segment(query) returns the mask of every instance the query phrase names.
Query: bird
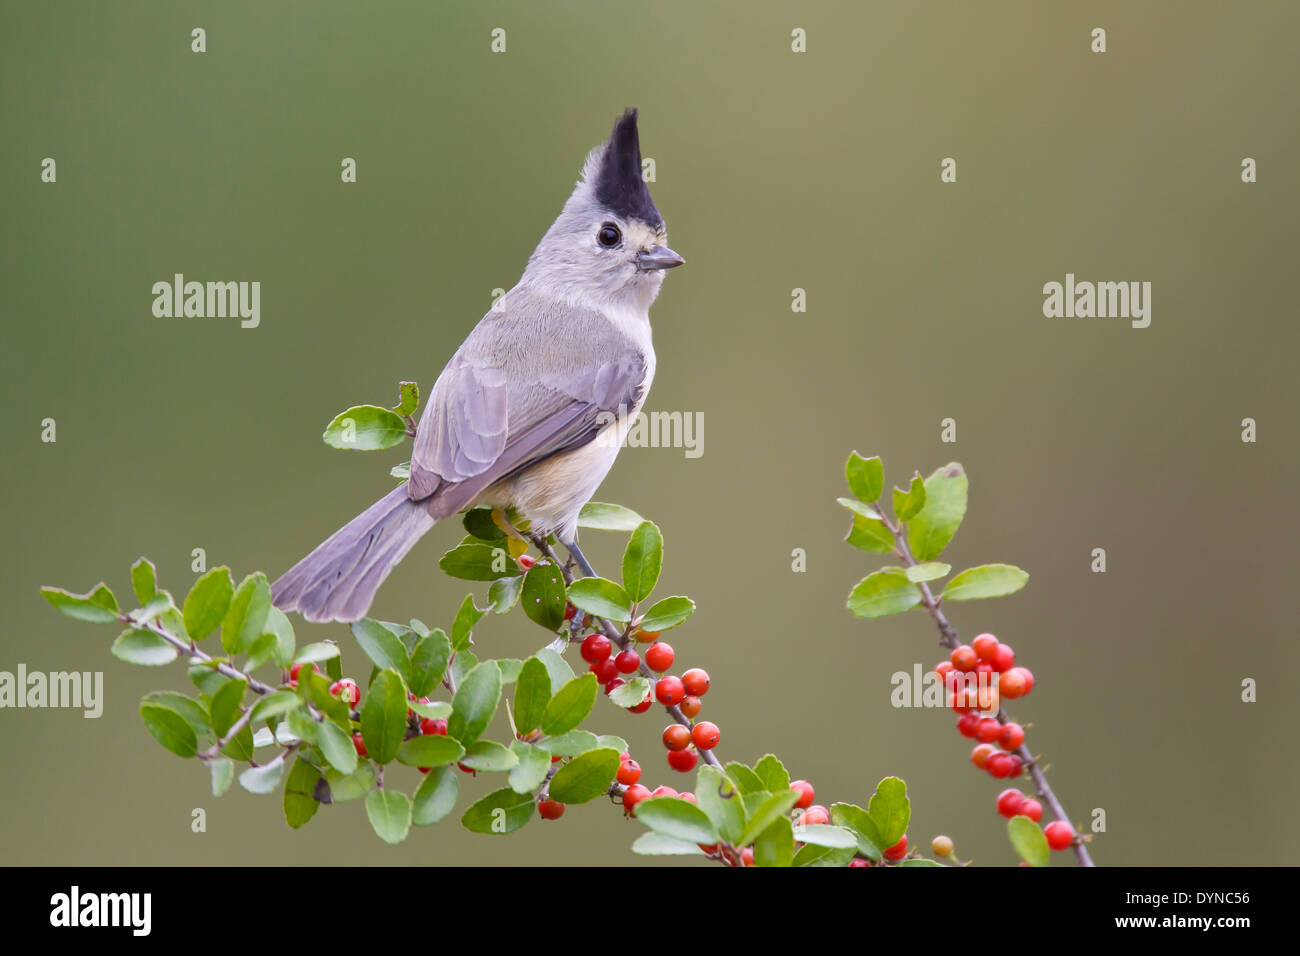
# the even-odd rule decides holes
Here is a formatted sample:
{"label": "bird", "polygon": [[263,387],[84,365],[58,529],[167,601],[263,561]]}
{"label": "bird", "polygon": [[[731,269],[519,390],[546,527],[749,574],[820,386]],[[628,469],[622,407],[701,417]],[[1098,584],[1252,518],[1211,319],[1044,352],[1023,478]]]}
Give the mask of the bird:
{"label": "bird", "polygon": [[364,617],[385,578],[437,521],[472,507],[515,508],[530,524],[530,533],[557,537],[587,574],[594,574],[577,544],[577,518],[614,464],[624,436],[644,404],[657,367],[648,314],[668,271],[686,261],[667,245],[667,228],[643,177],[636,107],[619,115],[607,140],[589,152],[574,190],[532,254],[517,284],[498,298],[442,369],[417,424],[408,478],[321,543],[271,585],[274,606],[310,621],[352,622]]}

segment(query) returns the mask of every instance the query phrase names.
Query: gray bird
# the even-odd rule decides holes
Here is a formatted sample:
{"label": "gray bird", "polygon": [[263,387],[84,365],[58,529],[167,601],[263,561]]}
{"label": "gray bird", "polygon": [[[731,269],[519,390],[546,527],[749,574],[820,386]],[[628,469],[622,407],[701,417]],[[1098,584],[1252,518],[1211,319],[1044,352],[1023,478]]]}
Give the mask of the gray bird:
{"label": "gray bird", "polygon": [[610,470],[628,429],[644,402],[656,369],[648,313],[668,270],[685,262],[667,246],[666,226],[643,179],[635,108],[618,118],[609,140],[589,153],[579,183],[531,256],[522,277],[477,324],[437,378],[417,427],[409,478],[323,542],[272,585],[274,605],[313,621],[354,621],[364,616],[386,575],[437,521],[471,506],[515,507],[530,521],[532,531],[555,535],[591,574],[575,542],[578,515]]}

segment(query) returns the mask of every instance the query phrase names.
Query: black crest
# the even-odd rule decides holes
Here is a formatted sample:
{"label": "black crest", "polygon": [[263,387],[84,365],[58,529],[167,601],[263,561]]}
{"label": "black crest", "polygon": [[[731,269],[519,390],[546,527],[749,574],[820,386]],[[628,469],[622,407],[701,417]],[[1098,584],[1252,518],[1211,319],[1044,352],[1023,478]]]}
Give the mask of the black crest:
{"label": "black crest", "polygon": [[617,121],[601,156],[595,178],[595,194],[600,203],[622,218],[639,220],[658,228],[664,221],[652,199],[642,175],[636,108],[629,108]]}

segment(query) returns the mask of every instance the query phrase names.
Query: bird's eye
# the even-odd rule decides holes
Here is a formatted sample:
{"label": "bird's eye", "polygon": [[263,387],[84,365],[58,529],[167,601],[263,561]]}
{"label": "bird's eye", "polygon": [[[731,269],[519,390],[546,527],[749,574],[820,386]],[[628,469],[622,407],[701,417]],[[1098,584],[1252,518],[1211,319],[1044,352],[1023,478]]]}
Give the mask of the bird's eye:
{"label": "bird's eye", "polygon": [[622,235],[619,229],[611,223],[605,223],[599,231],[597,237],[600,244],[607,248],[611,248],[617,245],[621,241]]}

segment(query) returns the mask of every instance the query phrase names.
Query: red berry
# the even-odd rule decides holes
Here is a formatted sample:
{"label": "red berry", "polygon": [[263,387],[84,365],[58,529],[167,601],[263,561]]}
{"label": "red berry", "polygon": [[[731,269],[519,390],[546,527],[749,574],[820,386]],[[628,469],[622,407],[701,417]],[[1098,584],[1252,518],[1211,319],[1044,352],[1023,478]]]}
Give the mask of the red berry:
{"label": "red berry", "polygon": [[1014,665],[1015,659],[1015,655],[1013,650],[1009,645],[1003,644],[999,644],[992,661],[995,670],[999,672],[1004,672],[1010,669]]}
{"label": "red berry", "polygon": [[543,800],[538,803],[538,810],[539,814],[543,819],[552,820],[558,820],[563,814],[565,809],[565,805],[557,801],[547,799]]}
{"label": "red berry", "polygon": [[805,825],[810,825],[825,824],[829,823],[829,811],[824,807],[819,805],[815,805],[810,807],[805,811],[799,821]]}
{"label": "red berry", "polygon": [[522,554],[516,559],[519,566],[526,572],[536,565],[536,559],[526,554]]}
{"label": "red berry", "polygon": [[458,763],[458,768],[463,772],[471,775],[476,777],[476,770],[467,766],[462,763]]}
{"label": "red berry", "polygon": [[1021,725],[1010,721],[1002,727],[996,742],[1005,750],[1013,751],[1019,748],[1024,742],[1025,734]]}
{"label": "red berry", "polygon": [[955,667],[949,659],[938,663],[933,669],[940,679],[946,681],[948,674],[955,672]]}
{"label": "red berry", "polygon": [[627,683],[621,678],[615,678],[605,683],[605,693],[608,697],[615,689]]}
{"label": "red berry", "polygon": [[991,743],[980,743],[972,750],[971,759],[975,766],[981,769],[986,769],[989,758],[995,753],[996,749]]}
{"label": "red berry", "polygon": [[701,750],[710,750],[718,744],[720,737],[719,728],[711,722],[705,720],[695,725],[691,732],[691,739],[697,748]]}
{"label": "red berry", "polygon": [[1016,777],[1020,776],[1023,770],[1023,760],[1017,754],[1008,754],[1010,762],[1009,777]]}
{"label": "red berry", "polygon": [[975,738],[977,725],[981,719],[977,714],[971,713],[966,713],[959,717],[957,723],[957,730],[963,736],[969,738]]}
{"label": "red berry", "polygon": [[849,867],[870,867],[871,864],[866,859],[859,857],[854,857],[848,864]]}
{"label": "red berry", "polygon": [[629,786],[638,782],[642,774],[639,764],[635,760],[629,759],[621,762],[617,775],[618,782]]}
{"label": "red berry", "polygon": [[950,660],[956,669],[963,672],[972,670],[975,666],[978,659],[974,650],[968,645],[963,644],[952,650],[950,656]]}
{"label": "red berry", "polygon": [[329,693],[338,697],[350,705],[355,706],[360,700],[360,690],[356,682],[347,677],[335,682],[330,686]]}
{"label": "red berry", "polygon": [[646,643],[651,643],[657,641],[661,632],[657,631],[653,632],[643,631],[638,627],[635,634],[635,638],[637,642]]}
{"label": "red berry", "polygon": [[617,666],[613,659],[607,657],[604,659],[590,664],[589,669],[592,673],[596,675],[598,682],[604,684],[612,680],[618,676],[618,671]]}
{"label": "red berry", "polygon": [[975,737],[982,742],[991,743],[997,739],[1001,731],[1001,725],[996,718],[988,717],[978,718],[975,729],[976,730]]}
{"label": "red berry", "polygon": [[706,671],[698,668],[693,668],[685,671],[681,679],[687,695],[701,697],[708,691],[710,684],[710,678]]}
{"label": "red berry", "polygon": [[694,769],[698,760],[698,755],[696,751],[688,749],[680,751],[671,751],[666,755],[670,767],[678,772],[687,773]]}
{"label": "red berry", "polygon": [[684,750],[690,745],[692,738],[692,733],[691,729],[681,724],[674,723],[665,728],[662,735],[663,745],[670,751],[679,751]]}
{"label": "red berry", "polygon": [[669,786],[662,785],[652,790],[651,797],[679,797],[680,795],[677,790]]}
{"label": "red berry", "polygon": [[570,603],[566,603],[566,606],[564,614],[564,620],[569,621],[574,617],[577,611],[576,607]]}
{"label": "red berry", "polygon": [[[290,668],[289,675],[291,684],[296,686],[303,664],[301,663],[295,663]],[[313,662],[312,668],[317,674],[321,673],[319,666]]]}
{"label": "red berry", "polygon": [[970,645],[980,660],[991,661],[995,655],[998,644],[999,643],[997,637],[990,633],[982,633],[972,640]]}
{"label": "red berry", "polygon": [[884,851],[885,858],[892,861],[898,861],[907,855],[907,837],[905,834],[897,843]]}
{"label": "red berry", "polygon": [[1040,802],[1034,799],[1026,799],[1020,809],[1020,813],[1028,817],[1036,823],[1041,820],[1043,813],[1043,808]]}
{"label": "red berry", "polygon": [[675,657],[673,649],[669,644],[662,642],[656,642],[649,647],[645,654],[645,661],[651,670],[661,673],[671,668]]}
{"label": "red berry", "polygon": [[988,756],[985,767],[992,776],[997,779],[1003,779],[1013,776],[1013,764],[1011,755],[999,751]]}
{"label": "red berry", "polygon": [[985,661],[980,661],[975,667],[974,672],[976,675],[993,673],[994,669],[992,663]]}
{"label": "red berry", "polygon": [[951,695],[949,703],[953,710],[960,714],[967,714],[976,709],[978,705],[978,694],[976,688],[971,685],[957,690]]}
{"label": "red berry", "polygon": [[1026,800],[1024,795],[1019,789],[1011,788],[1000,792],[996,802],[996,807],[999,814],[1009,819],[1021,813]]}
{"label": "red berry", "polygon": [[610,640],[602,634],[592,634],[585,638],[580,645],[580,656],[589,663],[596,663],[604,660],[610,656],[612,646]]}
{"label": "red berry", "polygon": [[438,719],[424,718],[420,724],[421,733],[425,735],[447,735],[447,720]]}
{"label": "red berry", "polygon": [[754,865],[754,850],[750,847],[746,847],[742,850],[741,859],[741,864],[745,867],[749,867]]}
{"label": "red berry", "polygon": [[352,735],[352,740],[357,753],[359,756],[364,757],[369,756],[361,733],[356,733]]}
{"label": "red berry", "polygon": [[1021,697],[1027,692],[1028,684],[1022,673],[1022,669],[1014,667],[999,676],[998,687],[1000,696],[1006,699],[1015,699]]}
{"label": "red berry", "polygon": [[632,812],[636,804],[646,799],[650,796],[650,790],[642,784],[634,784],[626,789],[623,795],[623,805],[626,812]]}
{"label": "red berry", "polygon": [[1051,849],[1059,851],[1068,848],[1074,841],[1074,831],[1068,822],[1061,820],[1057,820],[1048,824],[1043,830]]}
{"label": "red berry", "polygon": [[698,805],[698,801],[693,792],[687,791],[679,794],[678,796],[683,800],[693,805]]}
{"label": "red berry", "polygon": [[799,797],[794,805],[795,809],[807,809],[812,805],[815,798],[815,791],[812,785],[808,781],[800,779],[790,783],[790,789],[796,791],[799,795]]}
{"label": "red berry", "polygon": [[683,715],[690,719],[694,719],[702,711],[702,702],[698,696],[687,696],[681,703],[680,708]]}
{"label": "red berry", "polygon": [[653,702],[651,695],[647,692],[641,703],[627,709],[634,714],[644,713],[652,706]]}
{"label": "red berry", "polygon": [[615,666],[619,672],[626,674],[630,674],[634,672],[638,669],[640,662],[640,656],[636,651],[629,649],[621,652],[614,659]]}
{"label": "red berry", "polygon": [[686,695],[682,678],[670,675],[659,679],[655,686],[655,694],[658,701],[665,706],[671,706],[681,703]]}
{"label": "red berry", "polygon": [[1030,693],[1035,685],[1034,677],[1031,671],[1027,668],[1021,666],[1012,669],[1019,671],[1024,678],[1026,682],[1025,694]]}

